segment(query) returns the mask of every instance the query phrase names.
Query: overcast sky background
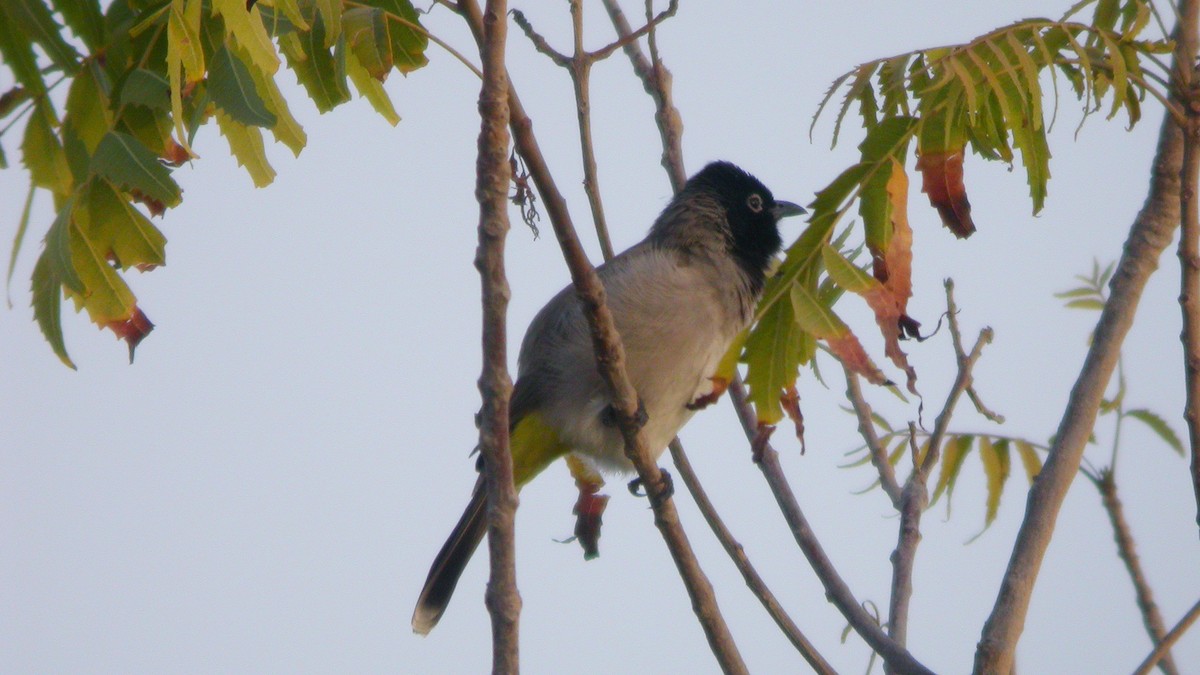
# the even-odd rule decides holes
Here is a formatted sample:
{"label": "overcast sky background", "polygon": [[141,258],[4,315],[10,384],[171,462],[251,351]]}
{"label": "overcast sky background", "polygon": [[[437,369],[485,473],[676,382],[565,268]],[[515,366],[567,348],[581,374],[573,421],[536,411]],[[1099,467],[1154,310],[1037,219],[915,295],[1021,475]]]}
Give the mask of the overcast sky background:
{"label": "overcast sky background", "polygon": [[[212,125],[195,142],[202,159],[176,172],[185,202],[157,222],[169,239],[167,267],[128,278],[156,329],[128,365],[124,345],[69,310],[64,316],[67,346],[80,371],[61,366],[32,322],[27,281],[52,214],[41,195],[11,290],[14,306],[0,320],[0,672],[483,672],[490,668],[490,630],[482,601],[487,558],[476,556],[439,628],[424,640],[411,634],[408,620],[428,565],[464,506],[472,484],[480,347],[474,180],[478,79],[433,45],[428,68],[386,83],[404,120],[393,129],[359,100],[319,117],[287,71],[278,76],[310,139],[299,161],[280,145],[268,148],[279,178],[269,189],[255,190]],[[1050,144],[1054,155],[1046,210],[1032,217],[1023,170],[968,158],[966,179],[979,233],[962,243],[944,229],[914,180],[909,209],[915,235],[913,316],[932,328],[944,307],[943,278],[953,276],[968,340],[987,324],[997,332],[976,371],[977,390],[1010,421],[998,428],[962,405],[953,427],[1045,439],[1054,433],[1096,314],[1062,309],[1052,293],[1074,286],[1073,275],[1115,258],[1144,194],[1161,108],[1147,101],[1145,122],[1130,132],[1097,116],[1075,138],[1077,107],[1064,98]],[[859,62],[920,47],[959,42],[1016,19],[1064,11],[1068,2],[686,2],[660,32],[661,52],[674,77],[689,173],[720,157],[744,165],[783,198],[805,203],[852,161],[861,130],[850,117],[839,149],[830,152],[831,115],[808,141],[808,122],[830,81]],[[713,672],[717,669],[646,505],[614,478],[599,559],[585,564],[577,546],[557,543],[572,531],[573,484],[560,464],[523,491],[518,521],[518,576],[523,599],[521,663],[527,673]],[[1065,502],[1017,652],[1021,673],[1130,672],[1151,649],[1095,489],[1079,479]],[[970,546],[984,519],[984,480],[977,455],[964,466],[949,520],[942,502],[927,514],[917,561],[910,639],[913,654],[937,672],[967,672],[1023,513],[1026,480],[1016,464],[995,525]],[[824,362],[829,391],[805,371],[800,384],[807,427],[807,455],[784,429],[774,439],[812,526],[858,598],[886,608],[897,522],[881,492],[856,493],[874,480],[871,468],[838,468],[859,441],[833,363]],[[725,400],[685,427],[681,440],[727,523],[801,628],[841,672],[861,672],[869,654],[857,636],[839,643],[844,623],[794,545]],[[1125,430],[1117,478],[1143,562],[1168,626],[1200,598],[1200,547],[1186,462],[1140,425]],[[602,193],[617,249],[636,243],[670,197],[650,101],[620,52],[593,70],[593,111]],[[1154,408],[1183,432],[1176,260],[1169,251],[1147,291],[1125,351],[1129,406]],[[599,260],[584,198],[570,82],[565,73],[537,55],[514,27],[510,31],[510,70],[593,260]],[[680,487],[681,516],[752,673],[808,668],[749,593]],[[515,218],[508,246],[511,354],[533,315],[569,278],[547,221],[538,240]],[[922,344],[908,344],[931,420],[953,379],[951,346],[945,333]],[[18,167],[0,174],[0,237],[11,240],[29,179]],[[516,3],[560,49],[568,50],[570,19],[564,3]],[[458,17],[436,7],[425,25],[468,55],[474,46]],[[838,306],[882,363],[882,345],[863,302],[849,296]],[[876,389],[869,397],[896,425],[915,419],[917,410]],[[606,44],[612,34],[599,3],[587,2],[588,45]],[[1183,672],[1200,672],[1200,633],[1191,632],[1174,651]],[[1087,457],[1105,463],[1112,421],[1105,418]],[[1,140],[14,161],[20,136],[13,130]],[[803,224],[785,223],[789,242]]]}

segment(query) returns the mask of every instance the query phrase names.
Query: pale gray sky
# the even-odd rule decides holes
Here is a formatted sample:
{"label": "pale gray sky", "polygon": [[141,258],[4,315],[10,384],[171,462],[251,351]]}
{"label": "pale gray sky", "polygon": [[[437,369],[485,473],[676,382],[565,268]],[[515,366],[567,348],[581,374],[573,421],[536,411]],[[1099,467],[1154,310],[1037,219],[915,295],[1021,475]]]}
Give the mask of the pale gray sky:
{"label": "pale gray sky", "polygon": [[[195,146],[202,159],[176,173],[186,199],[158,223],[169,239],[167,267],[130,279],[156,329],[127,365],[124,346],[70,311],[63,318],[78,373],[59,365],[32,321],[27,280],[51,215],[41,197],[11,291],[15,308],[0,313],[0,579],[0,672],[483,672],[491,665],[483,555],[472,562],[443,621],[427,639],[411,635],[408,620],[429,563],[462,509],[472,484],[479,354],[474,185],[477,79],[435,46],[429,68],[386,83],[404,120],[394,130],[359,100],[319,117],[286,71],[279,76],[310,141],[298,161],[282,145],[269,148],[279,178],[266,190],[255,190],[213,126],[202,131]],[[1142,200],[1160,112],[1152,101],[1134,132],[1095,117],[1076,139],[1077,107],[1064,98],[1055,132],[1047,208],[1032,218],[1023,172],[969,158],[965,171],[979,234],[962,243],[945,231],[915,184],[910,199],[915,246],[913,315],[932,327],[943,307],[942,278],[955,277],[965,331],[993,325],[997,336],[977,369],[976,384],[987,402],[1010,420],[998,429],[963,407],[953,426],[1045,439],[1054,431],[1095,315],[1063,309],[1053,296],[1093,263],[1113,259]],[[685,125],[684,150],[690,172],[712,159],[731,159],[756,174],[780,197],[804,203],[852,160],[859,129],[851,118],[838,151],[829,152],[830,116],[808,142],[808,122],[830,80],[859,62],[922,46],[958,42],[1022,17],[1060,13],[1068,4],[927,2],[685,3],[659,35]],[[584,563],[577,546],[555,543],[571,533],[574,486],[558,465],[522,492],[518,539],[523,667],[527,673],[710,672],[717,670],[645,504],[614,479],[599,560]],[[1017,654],[1021,673],[1129,672],[1150,649],[1095,490],[1079,480],[1065,502]],[[949,521],[941,504],[928,514],[918,555],[910,641],[914,654],[937,672],[967,672],[1022,514],[1026,487],[1017,467],[993,528],[967,546],[983,521],[983,474],[975,457],[968,458]],[[859,599],[886,606],[896,522],[880,492],[852,494],[872,482],[870,468],[837,468],[859,440],[831,365],[831,392],[802,374],[808,454],[783,430],[775,436],[785,468],[818,535]],[[750,456],[730,408],[724,401],[685,427],[682,438],[714,502],[798,624],[841,672],[864,669],[868,652],[856,637],[838,642],[844,625],[793,543]],[[1200,548],[1186,463],[1142,427],[1128,427],[1118,475],[1129,518],[1166,621],[1173,624],[1200,595]],[[617,248],[637,242],[669,197],[649,100],[621,54],[594,69],[593,110],[603,196]],[[1125,353],[1130,406],[1155,408],[1183,431],[1176,262],[1169,252],[1147,291]],[[512,30],[509,67],[590,251],[599,258],[587,225],[570,81]],[[676,503],[752,672],[807,668],[757,604],[684,494]],[[509,238],[511,340],[569,278],[547,222],[537,240],[518,222]],[[909,349],[931,408],[952,383],[950,342],[945,334]],[[28,177],[13,168],[0,174],[0,220],[6,242],[14,231]],[[565,50],[570,23],[564,3],[522,3],[540,29]],[[879,360],[883,349],[862,302],[850,296],[838,306]],[[468,54],[473,43],[457,18],[438,8],[427,26]],[[1200,633],[1191,633],[1174,651],[1183,672],[1198,672]],[[874,390],[871,399],[897,424],[916,417],[916,409]],[[592,47],[610,39],[599,3],[586,3]],[[1096,432],[1103,444],[1112,436],[1106,419]],[[12,160],[18,135],[3,138]]]}

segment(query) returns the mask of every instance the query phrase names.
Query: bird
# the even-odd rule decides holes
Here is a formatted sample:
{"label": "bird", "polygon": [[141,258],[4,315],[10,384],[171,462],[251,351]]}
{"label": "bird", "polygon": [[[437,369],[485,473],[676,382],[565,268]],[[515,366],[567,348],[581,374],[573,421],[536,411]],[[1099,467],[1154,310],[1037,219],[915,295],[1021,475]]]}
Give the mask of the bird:
{"label": "bird", "polygon": [[[660,214],[643,240],[596,268],[625,351],[627,376],[639,396],[646,444],[655,461],[695,411],[718,399],[726,384],[715,377],[720,363],[738,335],[751,324],[755,307],[782,243],[779,220],[806,212],[800,205],[778,199],[755,177],[729,161],[715,161],[691,177]],[[580,461],[591,472],[626,474],[634,471],[613,416],[609,394],[596,366],[590,329],[573,288],[569,285],[552,298],[530,322],[519,352],[517,378],[510,401],[510,441],[514,482],[519,490],[555,460],[566,456],[574,472]],[[468,506],[432,564],[411,620],[414,632],[425,636],[438,623],[466,566],[487,531],[486,489],[481,476],[475,485]]]}

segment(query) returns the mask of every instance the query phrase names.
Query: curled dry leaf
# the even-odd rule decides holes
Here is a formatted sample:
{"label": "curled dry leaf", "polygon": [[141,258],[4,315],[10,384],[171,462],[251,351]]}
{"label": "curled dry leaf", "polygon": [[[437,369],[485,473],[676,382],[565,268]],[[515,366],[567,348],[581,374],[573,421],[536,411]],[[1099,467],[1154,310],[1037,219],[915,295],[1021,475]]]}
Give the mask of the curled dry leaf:
{"label": "curled dry leaf", "polygon": [[931,203],[938,211],[944,225],[960,238],[968,238],[976,229],[970,214],[971,208],[966,192],[963,180],[963,150],[960,146],[955,152],[923,152],[917,161],[916,167],[922,174],[922,190],[928,197]]}

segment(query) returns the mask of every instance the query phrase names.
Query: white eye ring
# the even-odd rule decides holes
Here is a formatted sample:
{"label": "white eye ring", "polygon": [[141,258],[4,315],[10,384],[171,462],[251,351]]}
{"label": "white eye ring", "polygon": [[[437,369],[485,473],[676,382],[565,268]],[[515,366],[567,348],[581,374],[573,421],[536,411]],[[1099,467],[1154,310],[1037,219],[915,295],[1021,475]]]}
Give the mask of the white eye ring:
{"label": "white eye ring", "polygon": [[764,207],[762,197],[756,193],[750,195],[746,202],[749,209],[754,213],[761,213]]}

